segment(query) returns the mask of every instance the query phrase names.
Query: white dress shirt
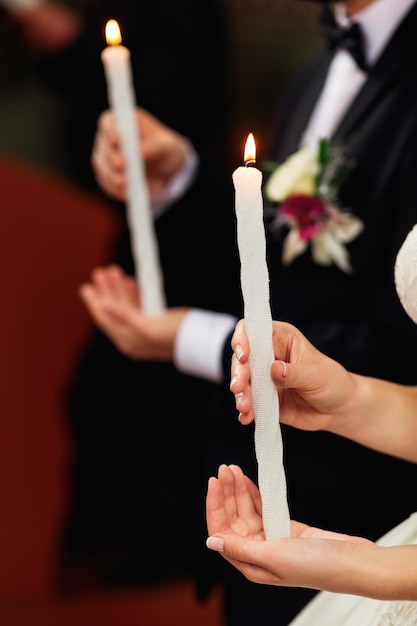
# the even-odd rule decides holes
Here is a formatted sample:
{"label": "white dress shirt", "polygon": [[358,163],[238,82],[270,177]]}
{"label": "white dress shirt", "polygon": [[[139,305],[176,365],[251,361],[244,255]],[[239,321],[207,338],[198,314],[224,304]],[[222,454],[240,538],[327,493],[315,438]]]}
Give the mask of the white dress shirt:
{"label": "white dress shirt", "polygon": [[[180,328],[174,349],[174,363],[179,371],[217,382],[223,380],[222,363],[222,352],[226,338],[233,329],[238,320],[231,315],[219,314],[207,311],[193,309],[185,317]],[[332,133],[366,80],[366,74],[358,68],[350,54],[343,49],[336,53],[329,69],[324,88],[308,123],[303,142],[316,145],[319,138],[329,138]],[[367,64],[372,66],[375,62],[397,26],[416,0],[376,0],[353,17],[362,27],[366,46],[365,55]],[[335,16],[341,25],[347,25],[349,21],[342,3],[335,6]]]}

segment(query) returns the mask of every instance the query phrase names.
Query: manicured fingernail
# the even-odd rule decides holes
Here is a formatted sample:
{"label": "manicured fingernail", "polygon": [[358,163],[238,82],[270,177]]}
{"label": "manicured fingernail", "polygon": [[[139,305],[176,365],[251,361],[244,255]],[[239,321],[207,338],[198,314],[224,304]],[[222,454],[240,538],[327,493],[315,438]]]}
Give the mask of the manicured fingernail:
{"label": "manicured fingernail", "polygon": [[232,377],[230,384],[230,385],[231,390],[234,385],[238,380],[238,376],[236,375]]}
{"label": "manicured fingernail", "polygon": [[243,348],[238,344],[237,344],[234,351],[237,359],[239,362],[244,353]]}
{"label": "manicured fingernail", "polygon": [[241,402],[243,398],[243,393],[239,393],[241,394],[236,395],[236,402],[235,400],[236,408],[238,409]]}
{"label": "manicured fingernail", "polygon": [[206,546],[210,549],[215,551],[222,552],[224,548],[224,540],[218,537],[209,537],[206,541]]}
{"label": "manicured fingernail", "polygon": [[285,376],[286,378],[288,370],[287,365],[284,361],[280,361],[282,365],[283,370],[282,374],[284,378]]}

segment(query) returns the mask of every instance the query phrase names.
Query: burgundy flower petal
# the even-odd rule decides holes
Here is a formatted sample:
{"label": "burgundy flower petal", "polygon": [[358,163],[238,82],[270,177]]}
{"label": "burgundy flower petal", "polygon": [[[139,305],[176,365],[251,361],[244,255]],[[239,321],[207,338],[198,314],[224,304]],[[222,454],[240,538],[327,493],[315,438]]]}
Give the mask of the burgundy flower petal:
{"label": "burgundy flower petal", "polygon": [[289,196],[279,207],[279,213],[285,217],[291,218],[295,222],[301,239],[308,241],[319,231],[324,220],[328,217],[324,202],[320,198],[306,195],[297,194]]}

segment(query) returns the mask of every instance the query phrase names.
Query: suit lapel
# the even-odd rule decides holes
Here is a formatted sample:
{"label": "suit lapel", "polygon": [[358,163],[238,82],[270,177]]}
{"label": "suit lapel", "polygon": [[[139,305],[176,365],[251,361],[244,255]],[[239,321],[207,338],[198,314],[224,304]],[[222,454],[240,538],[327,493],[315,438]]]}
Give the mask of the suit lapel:
{"label": "suit lapel", "polygon": [[275,140],[273,144],[279,150],[274,154],[277,161],[281,162],[300,147],[300,143],[306,128],[312,111],[323,87],[332,58],[332,54],[327,51],[319,52],[315,59],[307,66],[294,87],[287,107],[287,111],[282,118],[285,120],[285,127],[279,126],[278,131],[275,135]]}
{"label": "suit lapel", "polygon": [[[369,118],[369,113],[387,90],[392,89],[392,84],[400,80],[406,71],[408,66],[415,64],[414,53],[415,46],[414,41],[417,34],[417,4],[415,4],[397,29],[388,45],[372,70],[364,85],[333,135],[332,139],[344,143],[361,127],[361,121]],[[327,50],[323,50],[305,71],[298,82],[289,104],[290,111],[284,112],[285,126],[278,126],[278,139],[272,144],[279,148],[275,155],[276,160],[281,162],[292,153],[298,149],[312,112],[322,90],[333,54]]]}
{"label": "suit lapel", "polygon": [[368,78],[349,110],[334,133],[333,139],[341,139],[352,134],[360,124],[361,120],[368,116],[369,112],[382,97],[386,91],[392,89],[392,84],[401,79],[408,66],[412,66],[415,62],[412,51],[415,47],[414,40],[417,35],[417,3],[410,11],[398,28],[380,58],[372,69]]}

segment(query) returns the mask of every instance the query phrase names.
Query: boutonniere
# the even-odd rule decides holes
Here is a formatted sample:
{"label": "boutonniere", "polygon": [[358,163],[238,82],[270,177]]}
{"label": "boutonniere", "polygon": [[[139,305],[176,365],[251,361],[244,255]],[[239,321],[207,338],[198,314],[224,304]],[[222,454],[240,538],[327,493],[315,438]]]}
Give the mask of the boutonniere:
{"label": "boutonniere", "polygon": [[267,164],[265,168],[273,170],[264,188],[265,197],[277,205],[275,216],[272,222],[272,228],[288,227],[289,231],[284,240],[282,262],[288,265],[298,256],[305,252],[310,244],[312,257],[316,263],[326,266],[333,263],[346,273],[352,273],[348,251],[345,244],[352,242],[362,231],[365,224],[351,213],[338,207],[337,194],[340,186],[353,163],[347,161],[343,149],[339,146],[332,146],[327,141],[321,140],[317,150],[305,146],[292,155],[282,164]]}

